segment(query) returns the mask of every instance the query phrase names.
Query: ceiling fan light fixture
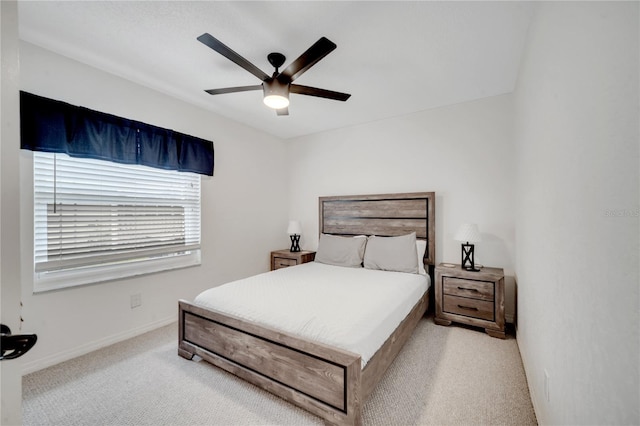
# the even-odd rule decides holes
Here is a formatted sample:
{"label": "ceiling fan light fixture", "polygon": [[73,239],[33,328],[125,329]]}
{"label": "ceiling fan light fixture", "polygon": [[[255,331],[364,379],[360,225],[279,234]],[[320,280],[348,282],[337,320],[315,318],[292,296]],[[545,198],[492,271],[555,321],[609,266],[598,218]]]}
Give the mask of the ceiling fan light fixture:
{"label": "ceiling fan light fixture", "polygon": [[273,109],[281,109],[289,106],[289,100],[287,97],[279,95],[269,95],[264,97],[263,102],[269,107]]}
{"label": "ceiling fan light fixture", "polygon": [[289,106],[289,85],[280,83],[278,80],[274,79],[272,81],[263,83],[263,89],[264,95],[263,102],[269,107],[273,109],[281,109]]}

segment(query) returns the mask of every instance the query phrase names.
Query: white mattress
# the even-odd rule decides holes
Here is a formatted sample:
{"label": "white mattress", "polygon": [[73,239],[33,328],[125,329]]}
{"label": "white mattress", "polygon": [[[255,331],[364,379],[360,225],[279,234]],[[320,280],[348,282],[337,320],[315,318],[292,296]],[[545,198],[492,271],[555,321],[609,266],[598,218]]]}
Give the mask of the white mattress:
{"label": "white mattress", "polygon": [[334,266],[313,262],[301,265],[285,268],[236,281],[204,291],[196,297],[195,304],[219,311],[303,337],[344,349],[361,355],[363,368],[430,286],[429,277],[424,275]]}

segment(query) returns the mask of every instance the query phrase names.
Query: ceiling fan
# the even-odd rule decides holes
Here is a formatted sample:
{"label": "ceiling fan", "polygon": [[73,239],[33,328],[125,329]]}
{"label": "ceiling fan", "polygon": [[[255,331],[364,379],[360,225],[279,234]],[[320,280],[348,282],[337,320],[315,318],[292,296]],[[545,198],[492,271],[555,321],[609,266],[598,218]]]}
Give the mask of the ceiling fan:
{"label": "ceiling fan", "polygon": [[266,105],[276,110],[278,116],[288,115],[289,97],[290,93],[313,96],[342,101],[346,101],[351,95],[344,93],[295,84],[292,82],[338,46],[323,36],[280,73],[278,69],[284,64],[286,58],[283,54],[275,52],[267,55],[268,60],[275,69],[271,77],[217,39],[206,32],[197,38],[197,40],[224,56],[260,79],[263,84],[205,90],[209,94],[213,95],[258,90],[263,90],[264,96],[263,100]]}

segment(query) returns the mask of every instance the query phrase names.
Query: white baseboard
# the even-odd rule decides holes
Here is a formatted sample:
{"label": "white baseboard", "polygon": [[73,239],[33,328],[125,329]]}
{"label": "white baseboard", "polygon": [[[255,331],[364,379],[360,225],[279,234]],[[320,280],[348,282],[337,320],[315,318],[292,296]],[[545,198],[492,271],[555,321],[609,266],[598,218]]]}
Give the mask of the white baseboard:
{"label": "white baseboard", "polygon": [[22,374],[26,375],[77,357],[145,333],[170,324],[177,321],[177,315],[153,322],[140,327],[128,330],[124,332],[113,335],[64,351],[33,361],[22,364]]}

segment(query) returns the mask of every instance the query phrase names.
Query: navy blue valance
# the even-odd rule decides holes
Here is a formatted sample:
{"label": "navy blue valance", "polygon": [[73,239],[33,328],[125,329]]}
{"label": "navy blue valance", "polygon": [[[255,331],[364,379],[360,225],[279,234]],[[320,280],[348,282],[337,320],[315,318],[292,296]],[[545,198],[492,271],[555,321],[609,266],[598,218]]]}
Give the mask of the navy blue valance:
{"label": "navy blue valance", "polygon": [[65,153],[71,156],[105,160],[127,164],[136,164],[165,169],[197,173],[212,176],[214,165],[214,151],[212,142],[170,130],[96,111],[21,91],[20,96],[21,128],[21,148],[36,151]]}

